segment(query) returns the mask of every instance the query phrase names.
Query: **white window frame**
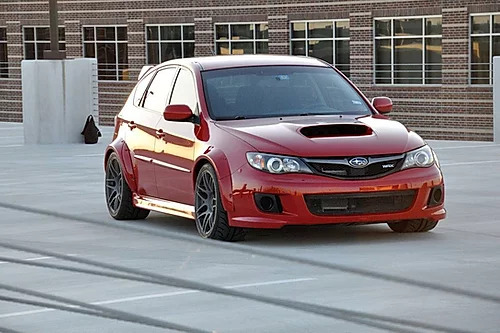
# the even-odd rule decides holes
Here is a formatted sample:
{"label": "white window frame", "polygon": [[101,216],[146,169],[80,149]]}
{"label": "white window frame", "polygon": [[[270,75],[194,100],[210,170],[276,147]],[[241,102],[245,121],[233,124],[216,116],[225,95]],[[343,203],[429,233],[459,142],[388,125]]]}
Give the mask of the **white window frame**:
{"label": "white window frame", "polygon": [[[145,25],[145,32],[146,54],[146,62],[150,63],[149,62],[149,51],[148,44],[153,43],[158,44],[159,56],[160,63],[162,58],[162,54],[161,43],[181,43],[181,50],[182,58],[186,57],[185,56],[185,43],[195,43],[195,39],[190,39],[184,40],[184,26],[190,26],[194,28],[194,23],[181,23],[179,24],[149,24]],[[181,40],[162,40],[161,35],[160,28],[167,26],[181,26]],[[148,27],[158,27],[158,40],[148,40],[147,31]]]}
{"label": "white window frame", "polygon": [[[6,52],[7,58],[7,62],[5,62],[6,67],[4,68],[8,71],[7,72],[6,76],[1,76],[0,74],[0,80],[4,79],[8,79],[9,75],[8,70],[8,47],[7,50],[7,54]],[[0,40],[0,45],[7,45],[8,41],[7,40],[7,27],[5,26],[0,26],[0,29],[5,29],[6,35],[6,39],[4,40]],[[1,65],[4,63],[0,62],[0,66]]]}
{"label": "white window frame", "polygon": [[[37,40],[37,35],[36,30],[39,28],[48,28],[50,31],[50,26],[44,25],[36,26],[30,25],[26,25],[28,26],[23,26],[22,36],[23,42],[23,59],[26,59],[26,44],[34,44],[35,59],[32,60],[39,60],[37,44],[49,44],[50,46],[51,41],[41,41]],[[34,39],[31,41],[27,41],[25,38],[25,29],[27,29],[28,28],[33,28],[34,30]],[[64,41],[57,40],[59,44],[64,44],[64,49],[66,49],[66,39],[65,37]],[[65,25],[59,25],[58,28],[64,28],[65,30]]]}
{"label": "white window frame", "polygon": [[[298,20],[290,21],[289,26],[290,53],[290,55],[293,55],[293,42],[300,41],[305,42],[306,50],[306,56],[309,57],[309,45],[308,40],[333,41],[333,50],[332,48],[333,56],[333,61],[332,65],[336,66],[337,63],[336,58],[336,41],[350,41],[350,37],[336,37],[336,22],[348,22],[350,31],[350,19],[320,19],[318,20]],[[321,38],[309,37],[308,23],[314,23],[317,22],[332,22],[333,26],[333,38],[326,37]],[[293,38],[293,23],[306,23],[305,34],[305,38]]]}
{"label": "white window frame", "polygon": [[[426,76],[426,71],[425,69],[427,64],[425,60],[426,38],[443,38],[442,35],[425,35],[425,19],[432,18],[442,18],[442,15],[424,15],[422,16],[406,16],[384,17],[377,17],[373,19],[373,84],[380,86],[408,86],[412,87],[417,86],[442,86],[442,84],[425,84]],[[418,38],[422,39],[422,83],[417,83],[413,84],[409,83],[394,83],[395,79],[394,74],[395,63],[394,62],[394,39],[416,39]],[[376,40],[391,40],[391,83],[376,83],[377,76],[376,75],[376,66],[381,64],[376,64]],[[400,19],[422,19],[422,35],[400,36],[394,36],[394,21]],[[391,20],[391,36],[376,36],[376,20]],[[441,73],[441,80],[443,79],[442,72]]]}
{"label": "white window frame", "polygon": [[[469,47],[468,51],[469,65],[469,85],[476,87],[489,86],[493,85],[493,37],[496,36],[500,37],[500,32],[496,33],[493,32],[493,28],[494,24],[493,19],[494,16],[500,15],[500,12],[489,12],[487,13],[475,13],[470,15],[469,28]],[[471,55],[472,39],[474,37],[489,37],[489,45],[490,47],[489,52],[491,60],[490,61],[490,67],[489,71],[490,73],[489,77],[490,84],[476,84],[472,83],[472,59]],[[489,33],[485,33],[475,34],[472,33],[472,18],[475,16],[490,16],[490,22]]]}
{"label": "white window frame", "polygon": [[[214,23],[214,55],[217,55],[217,43],[229,43],[229,54],[232,55],[232,43],[237,42],[235,43],[242,42],[253,42],[253,54],[256,54],[257,48],[257,42],[264,42],[268,43],[269,48],[269,34],[267,39],[256,39],[256,25],[265,24],[268,28],[268,35],[269,33],[269,23],[265,21],[261,22],[230,22]],[[253,39],[237,40],[231,40],[231,25],[253,25]],[[217,40],[217,26],[222,26],[224,25],[228,26],[228,30],[229,36],[227,40]]]}
{"label": "white window frame", "polygon": [[[118,60],[118,44],[127,44],[128,49],[128,25],[119,24],[115,25],[84,25],[81,27],[82,37],[82,54],[85,58],[85,44],[94,44],[95,57],[97,60],[97,44],[111,43],[115,43],[115,62],[116,76],[115,80],[99,80],[102,81],[106,81],[110,82],[117,81],[127,81],[125,80],[120,80],[119,75],[120,65],[125,65],[129,66],[129,63],[125,64],[120,64]],[[107,28],[111,27],[115,29],[115,36],[114,40],[97,41],[96,36],[97,38],[96,28],[103,28]],[[94,32],[94,41],[85,41],[85,36],[84,32],[85,28],[93,28]],[[117,29],[123,27],[127,29],[127,40],[118,40],[118,36]],[[98,65],[98,74],[99,72],[99,62]]]}

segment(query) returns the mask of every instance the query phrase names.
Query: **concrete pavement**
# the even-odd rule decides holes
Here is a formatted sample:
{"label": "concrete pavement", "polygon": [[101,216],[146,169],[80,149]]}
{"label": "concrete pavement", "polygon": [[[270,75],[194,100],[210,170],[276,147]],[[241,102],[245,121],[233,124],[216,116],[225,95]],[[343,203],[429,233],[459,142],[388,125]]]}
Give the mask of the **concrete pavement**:
{"label": "concrete pavement", "polygon": [[[116,224],[107,214],[103,192],[103,151],[111,133],[111,128],[103,128],[103,137],[98,145],[22,146],[22,124],[0,123],[0,203],[16,204],[101,221],[103,225],[9,209],[0,208],[0,240],[75,256],[258,294],[363,312],[475,332],[500,332],[500,304],[493,302],[305,265],[214,247],[204,241],[186,242],[163,237],[163,231],[197,236],[193,221],[154,213],[144,221],[122,224],[159,233],[154,235],[106,226]],[[430,233],[402,235],[391,232],[386,225],[347,227],[331,226],[286,228],[282,230],[253,230],[244,244],[254,248],[332,263],[484,293],[500,297],[500,145],[490,143],[429,141],[440,157],[446,180],[448,218]],[[245,300],[182,289],[0,262],[0,283],[48,293],[210,331],[223,332],[382,332],[387,330]],[[0,301],[0,327],[23,332],[159,332],[164,330],[136,324]],[[53,258],[0,248],[0,256],[84,267]],[[34,299],[2,290],[0,295]]]}

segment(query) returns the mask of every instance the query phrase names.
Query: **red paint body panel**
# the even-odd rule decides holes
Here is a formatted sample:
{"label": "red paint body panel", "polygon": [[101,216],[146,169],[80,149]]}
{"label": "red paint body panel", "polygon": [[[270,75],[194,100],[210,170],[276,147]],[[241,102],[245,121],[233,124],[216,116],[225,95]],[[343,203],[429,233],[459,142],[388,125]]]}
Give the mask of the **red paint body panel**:
{"label": "red paint body panel", "polygon": [[[215,121],[210,118],[204,92],[201,73],[207,70],[252,66],[289,65],[327,67],[331,66],[314,58],[279,56],[224,56],[173,60],[154,69],[175,65],[189,69],[195,78],[198,97],[198,113],[193,122],[166,121],[163,116],[163,110],[156,113],[134,105],[131,97],[116,119],[115,139],[108,149],[117,152],[126,171],[126,179],[134,194],[140,196],[151,190],[151,185],[155,184],[155,193],[148,196],[194,206],[194,193],[196,172],[204,162],[214,165],[218,178],[223,206],[228,213],[230,225],[253,228],[278,228],[288,225],[299,225],[341,223],[365,223],[417,219],[441,220],[447,215],[443,204],[428,209],[427,204],[431,187],[443,185],[443,176],[436,165],[426,168],[416,168],[400,171],[374,179],[342,180],[331,177],[309,174],[271,174],[251,168],[246,158],[246,152],[258,152],[301,157],[348,157],[402,154],[426,145],[424,140],[401,124],[380,114],[349,80],[349,82],[369,105],[372,115],[364,116],[317,116],[249,119],[245,120]],[[320,216],[311,214],[304,200],[305,194],[326,194],[391,191],[418,189],[415,201],[409,209],[401,213],[339,216]],[[304,127],[337,124],[359,124],[370,128],[368,135],[308,138],[299,131]],[[284,213],[263,213],[255,206],[254,193],[268,193],[278,195],[282,203]],[[151,163],[137,159],[137,155],[151,158]],[[132,121],[136,125],[133,129],[129,126]]]}

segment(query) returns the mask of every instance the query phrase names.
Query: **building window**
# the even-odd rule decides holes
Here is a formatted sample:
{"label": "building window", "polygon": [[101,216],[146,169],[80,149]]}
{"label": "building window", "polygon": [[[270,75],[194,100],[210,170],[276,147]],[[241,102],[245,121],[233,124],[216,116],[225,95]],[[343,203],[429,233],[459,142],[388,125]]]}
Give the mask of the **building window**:
{"label": "building window", "polygon": [[6,28],[0,27],[0,78],[8,78],[8,65],[7,46],[7,39]]}
{"label": "building window", "polygon": [[238,23],[234,24],[230,24],[215,24],[216,54],[221,55],[227,55],[231,54],[235,55],[246,54],[268,54],[268,23]]}
{"label": "building window", "polygon": [[[24,42],[25,60],[35,60],[44,59],[44,53],[46,50],[50,50],[50,31],[49,27],[44,26],[42,27],[24,27]],[[65,43],[65,27],[59,27],[59,50],[64,52],[66,48]]]}
{"label": "building window", "polygon": [[473,15],[471,18],[471,54],[470,58],[471,64],[470,71],[471,75],[470,80],[470,84],[484,84],[488,85],[493,83],[492,71],[493,67],[493,56],[500,56],[500,13],[494,14],[483,14]]}
{"label": "building window", "polygon": [[158,64],[172,59],[194,57],[194,25],[190,24],[188,25],[149,25],[146,27],[147,57],[148,64]]}
{"label": "building window", "polygon": [[328,20],[326,21],[299,21],[291,22],[291,55],[298,55],[309,56],[322,59],[335,66],[349,77],[350,71],[350,29],[349,20]]}
{"label": "building window", "polygon": [[97,58],[98,66],[98,80],[129,80],[128,59],[127,28],[124,26],[93,26],[91,27],[83,27],[84,51],[84,57],[91,58]]}
{"label": "building window", "polygon": [[442,84],[442,16],[433,16],[431,17],[389,18],[375,19],[375,64],[374,68],[376,84]]}

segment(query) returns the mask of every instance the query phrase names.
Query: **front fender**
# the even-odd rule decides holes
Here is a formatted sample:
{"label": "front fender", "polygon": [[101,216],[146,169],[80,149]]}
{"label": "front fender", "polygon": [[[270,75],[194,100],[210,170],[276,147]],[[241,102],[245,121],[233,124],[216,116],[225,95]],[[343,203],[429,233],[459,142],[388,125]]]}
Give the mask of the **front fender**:
{"label": "front fender", "polygon": [[232,192],[232,184],[231,171],[227,157],[221,149],[207,149],[203,155],[199,156],[195,162],[195,168],[193,174],[193,184],[196,184],[196,179],[198,172],[202,165],[208,162],[214,167],[219,183],[220,193],[223,207],[227,211],[234,211]]}
{"label": "front fender", "polygon": [[124,140],[117,138],[107,147],[105,155],[105,169],[110,155],[114,152],[118,157],[122,170],[125,180],[132,192],[137,192],[137,183],[136,178],[134,173],[134,169],[130,150]]}

